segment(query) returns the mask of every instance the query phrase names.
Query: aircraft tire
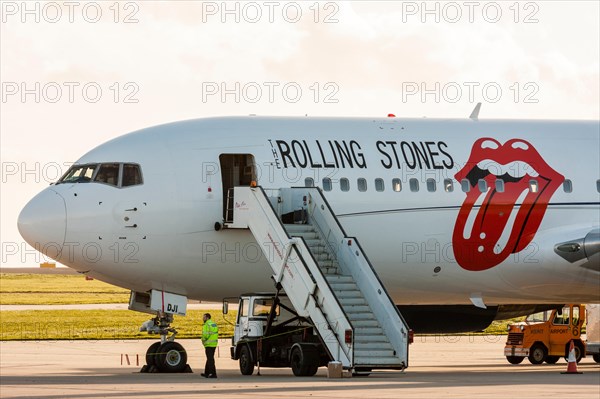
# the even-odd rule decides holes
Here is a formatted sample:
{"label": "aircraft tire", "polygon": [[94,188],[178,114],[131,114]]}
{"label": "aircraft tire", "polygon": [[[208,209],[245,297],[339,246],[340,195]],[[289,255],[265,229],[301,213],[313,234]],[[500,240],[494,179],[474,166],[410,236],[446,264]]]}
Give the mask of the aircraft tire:
{"label": "aircraft tire", "polygon": [[163,344],[159,347],[157,356],[156,357],[156,366],[161,372],[172,373],[182,372],[185,368],[187,364],[187,354],[184,348],[179,343],[168,341]]}
{"label": "aircraft tire", "polygon": [[149,366],[155,366],[156,364],[156,358],[158,350],[158,349],[161,345],[161,342],[155,342],[149,347],[146,353],[146,364]]}

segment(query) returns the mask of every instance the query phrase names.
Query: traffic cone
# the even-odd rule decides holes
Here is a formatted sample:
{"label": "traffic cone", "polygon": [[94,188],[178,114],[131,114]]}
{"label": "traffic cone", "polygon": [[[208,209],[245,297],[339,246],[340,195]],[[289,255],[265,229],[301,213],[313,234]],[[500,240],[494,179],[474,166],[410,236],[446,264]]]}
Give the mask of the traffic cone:
{"label": "traffic cone", "polygon": [[571,340],[570,343],[569,352],[567,360],[568,364],[567,371],[565,372],[561,372],[561,374],[582,374],[582,372],[578,372],[577,369],[577,362],[575,353],[575,349],[573,340]]}

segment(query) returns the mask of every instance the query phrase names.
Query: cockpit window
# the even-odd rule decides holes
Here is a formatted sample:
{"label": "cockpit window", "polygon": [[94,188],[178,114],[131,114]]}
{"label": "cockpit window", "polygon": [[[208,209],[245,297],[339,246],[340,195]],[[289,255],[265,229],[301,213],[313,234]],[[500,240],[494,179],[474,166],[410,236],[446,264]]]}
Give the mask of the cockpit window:
{"label": "cockpit window", "polygon": [[117,187],[126,187],[143,184],[142,175],[140,166],[136,164],[110,163],[105,163],[101,164],[97,164],[75,165],[71,167],[63,177],[59,180],[57,184],[64,183],[81,183],[94,182],[101,183]]}
{"label": "cockpit window", "polygon": [[142,184],[142,173],[140,169],[140,165],[136,165],[131,163],[126,163],[123,167],[123,187],[134,186],[138,184]]}
{"label": "cockpit window", "polygon": [[101,164],[98,172],[94,180],[96,182],[104,183],[110,185],[114,186],[118,186],[119,182],[119,173],[120,165],[117,163],[112,163],[110,164]]}
{"label": "cockpit window", "polygon": [[59,183],[83,183],[90,182],[93,176],[96,169],[97,165],[93,164],[91,165],[75,165],[60,179]]}
{"label": "cockpit window", "polygon": [[129,186],[138,185],[142,184],[142,178],[141,173],[140,166],[135,164],[123,164],[123,173],[122,186],[124,187]]}

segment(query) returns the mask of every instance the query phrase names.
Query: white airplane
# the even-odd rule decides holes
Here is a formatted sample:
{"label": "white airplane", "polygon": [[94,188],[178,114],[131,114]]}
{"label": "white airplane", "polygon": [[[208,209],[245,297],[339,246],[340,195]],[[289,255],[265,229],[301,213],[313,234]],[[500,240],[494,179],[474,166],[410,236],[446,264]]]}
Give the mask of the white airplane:
{"label": "white airplane", "polygon": [[124,135],[99,146],[87,153],[55,184],[43,190],[24,207],[17,222],[21,235],[30,245],[59,262],[99,280],[141,293],[155,290],[203,301],[216,301],[246,292],[272,291],[271,270],[250,231],[227,229],[227,195],[233,187],[255,183],[265,188],[320,186],[346,232],[357,237],[388,291],[408,323],[418,333],[480,330],[494,320],[527,314],[569,303],[600,303],[600,130],[598,121],[553,121],[447,120],[384,118],[295,118],[250,116],[198,119],[165,124]]}

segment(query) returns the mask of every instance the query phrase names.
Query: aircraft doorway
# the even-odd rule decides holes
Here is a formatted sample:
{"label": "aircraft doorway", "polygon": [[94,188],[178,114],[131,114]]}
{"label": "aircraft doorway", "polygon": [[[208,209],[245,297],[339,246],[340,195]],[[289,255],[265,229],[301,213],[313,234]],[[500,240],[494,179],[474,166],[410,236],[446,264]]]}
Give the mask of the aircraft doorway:
{"label": "aircraft doorway", "polygon": [[223,197],[223,218],[225,222],[231,222],[233,219],[233,188],[237,186],[249,186],[252,181],[256,181],[256,174],[254,158],[253,154],[221,154],[219,157],[222,177]]}

